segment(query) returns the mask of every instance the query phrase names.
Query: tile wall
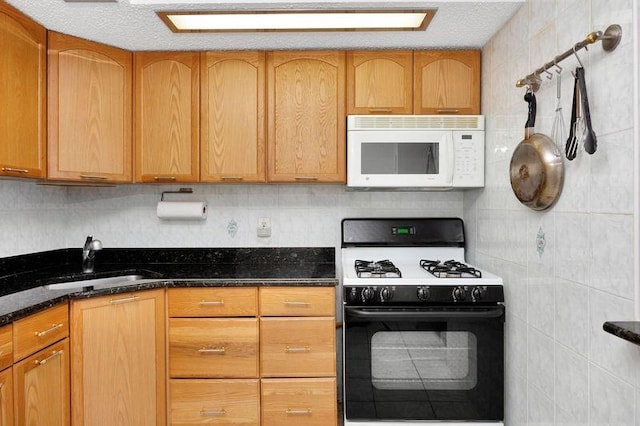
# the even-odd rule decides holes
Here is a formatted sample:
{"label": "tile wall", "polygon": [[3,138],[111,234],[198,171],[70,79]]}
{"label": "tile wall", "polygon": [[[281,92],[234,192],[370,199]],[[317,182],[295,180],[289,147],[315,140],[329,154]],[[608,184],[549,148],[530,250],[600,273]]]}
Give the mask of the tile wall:
{"label": "tile wall", "polygon": [[[507,312],[507,382],[506,425],[640,425],[640,348],[604,332],[601,324],[607,320],[634,320],[634,259],[633,240],[634,164],[633,77],[638,71],[633,64],[633,35],[632,0],[530,0],[483,49],[482,106],[487,122],[487,176],[485,189],[466,193],[464,199],[464,215],[471,240],[468,259],[502,276],[505,281]],[[585,68],[594,129],[599,139],[597,151],[592,157],[581,151],[573,162],[565,161],[565,183],[561,198],[550,211],[535,212],[520,205],[511,192],[508,171],[512,151],[522,138],[527,108],[523,99],[524,89],[515,88],[515,82],[571,46],[593,30],[604,29],[611,23],[622,24],[624,36],[620,46],[613,53],[605,53],[599,43],[578,53]],[[543,76],[542,89],[537,93],[538,105],[536,131],[551,134],[556,107],[556,77],[549,81]],[[572,57],[562,62],[562,106],[568,130],[574,77],[568,72],[578,64]]]}

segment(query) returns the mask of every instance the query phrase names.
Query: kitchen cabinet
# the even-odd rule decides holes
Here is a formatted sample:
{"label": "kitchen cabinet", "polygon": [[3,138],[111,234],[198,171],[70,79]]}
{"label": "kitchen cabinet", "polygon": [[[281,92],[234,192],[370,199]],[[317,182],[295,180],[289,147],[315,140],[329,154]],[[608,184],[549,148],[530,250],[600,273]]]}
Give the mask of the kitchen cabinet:
{"label": "kitchen cabinet", "polygon": [[199,129],[200,61],[198,53],[184,52],[135,52],[135,176],[137,182],[197,182],[199,178]]}
{"label": "kitchen cabinet", "polygon": [[346,179],[345,116],[345,53],[340,51],[276,51],[267,53],[268,145],[267,177],[269,182],[327,182],[344,183]]}
{"label": "kitchen cabinet", "polygon": [[413,51],[384,51],[370,50],[368,51],[348,51],[346,55],[347,107],[347,114],[413,114]]}
{"label": "kitchen cabinet", "polygon": [[165,321],[165,298],[164,289],[118,294],[87,299],[79,299],[71,301],[72,381],[72,409],[74,425],[120,424],[141,426],[146,425],[165,425],[166,420]]}
{"label": "kitchen cabinet", "polygon": [[262,379],[261,389],[262,409],[261,407],[262,426],[297,426],[301,425],[310,426],[325,426],[336,425],[337,421],[336,406],[336,379],[332,378],[288,379]]}
{"label": "kitchen cabinet", "polygon": [[201,57],[201,133],[201,182],[265,182],[265,52],[248,51],[246,52],[202,52]]}
{"label": "kitchen cabinet", "polygon": [[13,368],[8,368],[0,372],[0,426],[14,426],[14,410],[13,403],[14,405],[13,394]]}
{"label": "kitchen cabinet", "polygon": [[132,56],[130,52],[71,36],[49,32],[48,39],[48,175],[49,179],[80,181],[89,183],[112,182],[132,182]]}
{"label": "kitchen cabinet", "polygon": [[414,51],[414,114],[480,114],[480,50],[425,50],[423,51]]}
{"label": "kitchen cabinet", "polygon": [[33,21],[5,2],[0,2],[0,158],[0,176],[39,178],[45,178],[46,162],[46,32],[45,28]]}

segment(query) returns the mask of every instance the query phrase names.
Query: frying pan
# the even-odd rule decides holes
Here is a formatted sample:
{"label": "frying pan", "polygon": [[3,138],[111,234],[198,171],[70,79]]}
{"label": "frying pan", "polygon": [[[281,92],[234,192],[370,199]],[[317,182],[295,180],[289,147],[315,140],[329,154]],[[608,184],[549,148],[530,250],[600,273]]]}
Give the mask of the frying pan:
{"label": "frying pan", "polygon": [[544,210],[552,206],[558,199],[562,189],[564,177],[564,167],[561,152],[553,141],[546,135],[534,132],[536,112],[536,102],[535,95],[530,91],[525,94],[524,100],[529,104],[528,117],[525,127],[525,136],[515,149],[510,162],[510,178],[512,190],[519,201],[526,206],[534,210]]}

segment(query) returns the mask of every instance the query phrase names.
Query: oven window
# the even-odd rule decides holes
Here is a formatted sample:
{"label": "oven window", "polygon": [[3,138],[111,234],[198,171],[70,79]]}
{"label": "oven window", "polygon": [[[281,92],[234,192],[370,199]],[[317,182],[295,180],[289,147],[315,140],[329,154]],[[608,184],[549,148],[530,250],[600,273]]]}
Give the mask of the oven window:
{"label": "oven window", "polygon": [[471,390],[477,385],[477,342],[475,334],[466,331],[378,331],[371,337],[371,380],[374,388],[382,390]]}
{"label": "oven window", "polygon": [[361,172],[364,174],[420,174],[435,175],[439,174],[439,143],[361,143]]}

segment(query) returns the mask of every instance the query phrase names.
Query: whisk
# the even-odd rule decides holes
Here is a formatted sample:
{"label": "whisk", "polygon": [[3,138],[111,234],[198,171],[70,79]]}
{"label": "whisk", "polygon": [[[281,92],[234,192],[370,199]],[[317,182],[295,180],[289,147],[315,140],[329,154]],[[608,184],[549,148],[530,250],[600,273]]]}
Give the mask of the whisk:
{"label": "whisk", "polygon": [[554,141],[560,152],[562,152],[564,143],[566,139],[565,135],[566,131],[563,116],[561,102],[561,69],[556,71],[557,73],[556,77],[557,81],[557,103],[555,111],[555,116],[552,128],[551,137],[553,141]]}

